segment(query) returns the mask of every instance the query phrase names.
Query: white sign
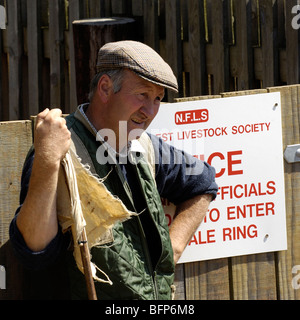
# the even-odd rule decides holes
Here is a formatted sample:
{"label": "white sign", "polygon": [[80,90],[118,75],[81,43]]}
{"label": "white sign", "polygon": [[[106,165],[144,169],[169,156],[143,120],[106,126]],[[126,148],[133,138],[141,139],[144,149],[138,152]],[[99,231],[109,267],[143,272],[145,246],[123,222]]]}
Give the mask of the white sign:
{"label": "white sign", "polygon": [[[185,250],[180,260],[181,263],[244,255],[286,250],[287,246],[285,208],[285,199],[282,138],[281,107],[280,92],[264,94],[162,105],[158,114],[148,129],[150,133],[158,135],[166,142],[185,150],[196,157],[209,163],[216,169],[216,181],[219,187],[217,199],[211,203],[209,211],[205,219]],[[164,202],[165,213],[171,224],[175,206]]]}

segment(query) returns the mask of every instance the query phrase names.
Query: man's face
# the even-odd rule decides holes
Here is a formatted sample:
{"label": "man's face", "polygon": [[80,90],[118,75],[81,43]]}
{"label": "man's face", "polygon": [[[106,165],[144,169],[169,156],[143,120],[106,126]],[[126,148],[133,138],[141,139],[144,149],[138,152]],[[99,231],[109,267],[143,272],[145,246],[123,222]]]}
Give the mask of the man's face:
{"label": "man's face", "polygon": [[119,138],[119,122],[122,121],[127,123],[127,137],[132,130],[137,129],[146,130],[156,115],[159,109],[160,103],[164,96],[164,88],[145,80],[129,70],[125,70],[125,73],[121,90],[117,93],[112,93],[109,98],[108,102],[108,106],[106,110],[105,120],[106,128],[112,129],[115,133],[118,140]]}

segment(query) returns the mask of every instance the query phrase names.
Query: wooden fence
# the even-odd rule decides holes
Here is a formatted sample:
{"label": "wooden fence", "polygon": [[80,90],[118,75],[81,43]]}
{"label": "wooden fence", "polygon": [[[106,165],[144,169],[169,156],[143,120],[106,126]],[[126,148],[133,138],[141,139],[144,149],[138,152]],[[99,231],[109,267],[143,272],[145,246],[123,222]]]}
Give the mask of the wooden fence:
{"label": "wooden fence", "polygon": [[[300,289],[293,288],[292,283],[293,278],[297,276],[298,267],[293,271],[293,267],[300,265],[300,163],[292,164],[284,163],[286,199],[286,212],[288,247],[287,251],[236,257],[177,265],[176,270],[177,300],[212,300],[216,299],[229,300],[296,300],[300,299]],[[55,267],[61,271],[59,273],[53,268],[44,273],[35,273],[24,270],[18,263],[12,252],[8,238],[8,227],[18,205],[19,189],[19,180],[23,160],[32,141],[30,121],[19,121],[15,122],[0,122],[0,189],[1,193],[0,212],[0,265],[5,266],[7,274],[7,290],[0,290],[0,299],[49,298],[53,299],[66,298],[65,283],[66,275],[62,266],[64,260],[60,261],[61,265]],[[225,97],[270,92],[280,92],[282,105],[283,148],[300,142],[300,85],[293,86],[275,87],[257,90],[224,93],[218,96],[186,98],[185,100],[192,100]]]}
{"label": "wooden fence", "polygon": [[[167,99],[206,95],[227,96],[271,91],[280,91],[282,95],[283,121],[283,146],[299,143],[299,121],[300,87],[289,85],[300,83],[299,48],[300,29],[294,29],[291,23],[296,14],[292,10],[299,0],[62,0],[0,0],[0,4],[6,8],[7,21],[6,30],[0,30],[0,121],[26,119],[48,106],[60,106],[66,114],[76,109],[76,75],[72,31],[72,21],[85,18],[121,16],[134,18],[138,26],[136,37],[156,49],[172,67],[179,81],[180,91],[178,95],[168,92]],[[287,213],[288,251],[201,262],[178,266],[176,271],[177,299],[300,299],[300,290],[294,290],[291,284],[293,267],[300,264],[300,217],[299,212],[300,176],[300,164],[285,164],[286,202]],[[32,142],[30,121],[0,122],[0,189],[1,193],[0,208],[0,264],[7,268],[7,290],[0,290],[0,299],[35,297],[45,297],[45,293],[35,290],[32,279],[39,276],[30,274],[19,266],[12,253],[8,240],[8,225],[18,205],[20,172],[27,151]],[[57,284],[47,287],[49,297],[62,298],[64,292],[57,287],[58,275],[52,274]]]}
{"label": "wooden fence", "polygon": [[300,76],[299,59],[299,30],[293,28],[291,23],[293,18],[297,18],[291,9],[298,4],[298,0],[68,0],[0,0],[0,5],[5,6],[7,17],[6,29],[0,31],[0,120],[29,119],[29,116],[48,106],[60,106],[66,114],[76,108],[76,74],[74,66],[74,55],[72,31],[72,21],[85,18],[122,16],[135,18],[137,25],[137,37],[157,50],[169,62],[178,78],[180,89],[178,96],[169,92],[167,99],[171,101],[175,97],[198,96],[238,90],[258,89],[274,86],[297,84]]}
{"label": "wooden fence", "polygon": [[[292,285],[293,278],[297,276],[298,267],[293,272],[293,268],[300,265],[300,180],[300,163],[292,164],[284,162],[285,184],[288,247],[287,251],[236,257],[225,259],[192,263],[177,267],[177,284],[178,290],[177,299],[198,299],[263,300],[300,300],[300,290],[295,290]],[[176,101],[186,101],[211,98],[222,98],[243,95],[257,94],[271,92],[281,92],[282,114],[283,146],[284,150],[287,145],[299,144],[300,138],[300,85],[292,85],[294,86],[273,87],[265,89],[224,93],[211,97],[197,97],[180,99]]]}

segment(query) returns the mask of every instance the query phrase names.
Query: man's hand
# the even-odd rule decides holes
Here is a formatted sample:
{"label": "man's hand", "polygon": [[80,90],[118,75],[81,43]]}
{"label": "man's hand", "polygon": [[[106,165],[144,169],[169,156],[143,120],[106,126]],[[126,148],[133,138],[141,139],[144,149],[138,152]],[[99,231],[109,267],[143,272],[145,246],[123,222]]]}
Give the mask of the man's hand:
{"label": "man's hand", "polygon": [[35,155],[36,159],[40,161],[45,167],[59,165],[61,160],[62,160],[69,149],[70,145],[71,134],[66,125],[66,121],[61,116],[63,112],[59,109],[46,109],[37,115],[36,125],[35,130],[34,137]]}

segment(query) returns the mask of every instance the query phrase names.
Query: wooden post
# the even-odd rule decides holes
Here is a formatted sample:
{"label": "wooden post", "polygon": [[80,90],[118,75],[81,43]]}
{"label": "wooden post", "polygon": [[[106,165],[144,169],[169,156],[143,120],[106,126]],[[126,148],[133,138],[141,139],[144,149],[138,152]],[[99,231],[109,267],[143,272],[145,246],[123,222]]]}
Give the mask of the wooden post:
{"label": "wooden post", "polygon": [[29,100],[28,109],[28,115],[34,115],[39,113],[40,108],[42,108],[42,87],[40,84],[42,80],[42,38],[41,20],[39,14],[41,10],[41,2],[37,0],[32,1],[27,0],[27,30],[30,35],[27,39],[28,43],[28,70],[30,75],[28,78],[28,96]]}
{"label": "wooden post", "polygon": [[180,1],[178,0],[174,1],[170,0],[166,0],[165,3],[166,25],[166,55],[165,59],[169,64],[178,80],[179,94],[176,93],[168,89],[168,101],[171,102],[175,98],[182,94],[183,90],[182,71],[182,47],[180,35],[181,35],[180,10]]}
{"label": "wooden post", "polygon": [[21,2],[14,0],[7,2],[7,7],[6,7],[8,16],[7,37],[8,50],[9,66],[8,71],[9,79],[9,120],[18,120],[20,115],[20,108],[22,105],[22,65],[23,45],[22,47],[23,39],[21,21]]}
{"label": "wooden post", "polygon": [[63,0],[54,0],[49,2],[49,35],[50,57],[50,103],[51,107],[57,107],[64,109],[65,103],[65,84],[64,61],[65,52],[64,43],[64,30],[65,26],[64,9],[65,4]]}
{"label": "wooden post", "polygon": [[81,243],[80,247],[81,255],[84,271],[84,273],[88,295],[89,300],[97,300],[97,296],[93,279],[90,261],[90,254],[87,241],[87,237],[85,228],[84,227],[82,234]]}
{"label": "wooden post", "polygon": [[287,79],[287,85],[299,83],[300,77],[300,33],[299,29],[294,29],[291,23],[296,15],[292,13],[292,8],[297,5],[297,0],[287,0],[286,3],[286,58],[288,62],[286,65]]}
{"label": "wooden post", "polygon": [[0,122],[0,139],[1,143],[0,156],[0,191],[1,195],[0,208],[0,265],[4,266],[6,270],[6,290],[0,290],[0,300],[23,299],[24,295],[23,286],[23,268],[19,263],[13,252],[9,239],[9,227],[12,219],[19,204],[20,188],[20,179],[23,163],[29,148],[32,144],[31,125],[31,121],[13,121],[11,122]]}
{"label": "wooden post", "polygon": [[278,65],[278,45],[277,32],[278,28],[277,25],[277,21],[275,17],[277,13],[276,9],[277,9],[275,0],[261,0],[259,6],[260,10],[261,32],[261,42],[263,65],[263,88],[271,86],[275,86],[278,82],[278,77],[279,77],[277,65]]}
{"label": "wooden post", "polygon": [[88,101],[89,86],[92,79],[96,73],[96,66],[98,51],[105,43],[123,40],[139,40],[135,30],[136,25],[135,20],[129,18],[125,18],[110,18],[96,19],[78,20],[73,22],[74,52],[75,50],[76,81],[77,95],[78,105]]}

